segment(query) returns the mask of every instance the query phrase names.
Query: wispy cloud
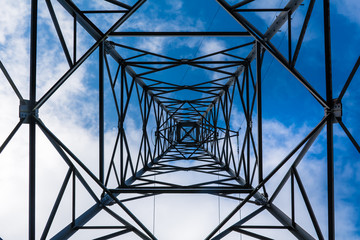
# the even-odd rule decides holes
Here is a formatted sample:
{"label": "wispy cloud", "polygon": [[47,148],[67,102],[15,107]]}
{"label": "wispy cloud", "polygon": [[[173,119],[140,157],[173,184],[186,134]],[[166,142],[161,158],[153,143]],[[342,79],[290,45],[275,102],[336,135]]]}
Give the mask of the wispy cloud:
{"label": "wispy cloud", "polygon": [[[97,137],[91,127],[85,126],[84,122],[94,124],[94,117],[93,112],[94,102],[82,100],[91,99],[94,93],[86,84],[85,72],[86,68],[81,69],[69,80],[72,84],[67,84],[40,109],[39,116],[65,143],[70,145],[73,150],[81,155],[86,159],[92,159],[95,155],[88,150],[97,148]],[[10,196],[16,196],[15,199],[10,198],[4,198],[3,205],[0,209],[0,222],[5,223],[0,226],[1,237],[8,239],[27,239],[27,217],[18,218],[13,216],[25,216],[28,211],[28,154],[27,125],[23,125],[1,155],[0,182],[0,188]],[[26,100],[28,93],[29,55],[29,33],[30,5],[22,1],[5,2],[1,10],[0,19],[2,23],[0,27],[0,52],[1,60],[14,80],[20,91]],[[37,212],[39,225],[37,231],[40,234],[56,196],[58,190],[48,191],[62,182],[67,168],[64,162],[38,128],[37,133],[37,143],[39,147],[37,151],[37,203],[39,207]],[[39,45],[38,58],[38,78],[37,84],[39,97],[50,88],[59,77],[69,68],[66,62],[53,28],[49,14],[44,10],[39,12]],[[1,72],[2,87],[0,93],[2,114],[1,123],[1,140],[2,142],[18,120],[18,101]],[[65,27],[69,25],[64,23],[64,35],[69,39],[70,29]],[[40,9],[46,8],[45,3],[40,4]],[[61,18],[62,14],[57,14]]]}
{"label": "wispy cloud", "polygon": [[359,16],[360,8],[360,2],[356,0],[336,0],[331,2],[336,6],[336,11],[342,15],[347,18],[352,22],[356,24],[359,24],[360,20],[360,14]]}
{"label": "wispy cloud", "polygon": [[[84,65],[40,110],[40,116],[57,136],[86,162],[90,168],[96,171],[98,139],[97,133],[96,92],[89,82],[94,76],[88,69],[95,67],[90,59],[88,65]],[[20,130],[13,140],[0,156],[0,188],[4,194],[0,211],[0,229],[1,237],[5,239],[26,239],[27,217],[22,217],[27,212],[28,166],[27,138],[28,130],[26,124]],[[186,197],[172,196],[156,197],[156,211],[155,232],[165,239],[172,233],[176,233],[173,239],[198,239],[203,237],[218,224],[218,199],[214,197],[207,198],[203,196]],[[5,1],[0,9],[0,57],[23,94],[27,97],[28,83],[28,49],[29,43],[28,39],[29,5],[22,1]],[[42,133],[38,129],[38,220],[40,233],[54,201],[67,167]],[[40,97],[68,68],[49,16],[45,10],[39,13],[42,19],[40,33],[39,44],[48,48],[39,50],[39,80],[38,85]],[[294,124],[288,127],[279,121],[264,119],[264,149],[266,156],[265,166],[272,169],[309,130],[310,126]],[[324,168],[325,164],[324,159],[317,156],[323,150],[320,145],[315,144],[309,155],[299,167],[305,184],[314,206],[320,214],[321,222],[326,218],[325,207]],[[347,199],[358,189],[345,187],[340,195],[349,197],[337,200],[338,239],[359,239],[357,224],[359,211],[354,204]],[[0,139],[3,140],[18,120],[18,101],[1,73],[0,93],[2,114],[1,115]],[[157,16],[153,19],[145,15],[138,15],[133,22],[134,29],[147,30],[154,24],[156,30],[183,30],[174,22],[183,21],[187,22],[184,29],[195,30],[203,28],[203,22],[182,17],[165,23]],[[346,162],[338,162],[337,170],[338,180],[343,186],[360,185],[359,164],[350,164]],[[127,134],[132,153],[136,156],[142,131],[135,113],[127,117]],[[128,203],[128,206],[138,215],[144,217],[147,227],[152,228],[152,201],[148,201]],[[204,41],[200,51],[204,54],[223,49],[225,43],[215,40]],[[146,49],[158,52],[166,51],[166,42],[160,39],[143,43]],[[221,200],[221,220],[238,202]],[[65,38],[71,40],[71,21],[66,21],[67,17],[59,12],[59,17],[63,21]],[[111,151],[116,129],[110,129],[106,134],[107,155]],[[81,192],[82,210],[86,210],[93,202],[86,193]],[[233,125],[236,129],[243,116],[239,111],[233,111]],[[172,1],[168,8],[179,11],[184,7],[181,1]],[[61,210],[59,218],[69,222],[69,214]],[[64,221],[56,221],[54,231],[63,228]],[[357,6],[355,1],[345,1],[344,6]],[[69,210],[67,201],[62,207]],[[359,19],[354,14],[353,21]],[[196,217],[189,218],[190,213]],[[172,211],[172,218],[168,217]]]}
{"label": "wispy cloud", "polygon": [[[175,1],[167,2],[160,8],[158,4],[148,1],[118,30],[125,31],[173,31],[199,31],[204,29],[204,23],[200,20],[186,15],[186,11],[184,8],[184,3],[181,1]],[[194,45],[194,40],[187,38],[169,40],[164,38],[143,38],[143,39],[136,41],[136,46],[142,49],[159,53],[166,53],[170,45],[173,46],[177,45],[177,47],[186,46],[190,47]],[[196,42],[200,41],[199,38]]]}

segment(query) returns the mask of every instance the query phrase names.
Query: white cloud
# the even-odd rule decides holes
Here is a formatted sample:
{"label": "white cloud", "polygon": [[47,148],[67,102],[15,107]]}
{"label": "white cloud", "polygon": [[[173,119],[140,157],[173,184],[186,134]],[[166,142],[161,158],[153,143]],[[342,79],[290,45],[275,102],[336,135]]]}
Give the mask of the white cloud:
{"label": "white cloud", "polygon": [[[204,55],[212,53],[226,49],[226,46],[224,42],[220,40],[214,38],[212,39],[205,39],[202,43],[201,47],[200,48],[200,53]],[[214,60],[223,60],[225,56],[221,55],[216,55],[211,58]]]}
{"label": "white cloud", "polygon": [[[287,1],[277,0],[264,1],[260,0],[261,1],[255,1],[248,5],[250,9],[251,8],[264,8],[265,5],[266,7],[267,8],[279,8],[284,7]],[[269,12],[261,12],[256,14],[265,21],[268,26],[270,26],[273,22],[278,14],[279,13]]]}
{"label": "white cloud", "polygon": [[347,18],[352,22],[358,24],[359,24],[360,20],[360,14],[359,16],[360,8],[360,2],[356,0],[337,0],[330,2],[333,3],[336,7],[336,11]]}
{"label": "white cloud", "polygon": [[[155,2],[148,1],[126,22],[118,29],[122,31],[173,31],[199,31],[204,29],[204,23],[199,19],[197,19],[187,16],[184,11],[183,1],[172,1],[168,3],[160,8]],[[200,39],[182,38],[167,38],[165,42],[165,38],[152,37],[154,38],[144,38],[139,41],[135,41],[135,46],[141,49],[158,53],[166,53],[169,46],[174,47],[183,47],[181,46],[191,47],[200,41]],[[134,44],[133,38],[130,45]]]}
{"label": "white cloud", "polygon": [[[40,116],[44,121],[57,136],[87,163],[92,170],[96,171],[97,147],[96,122],[96,92],[88,86],[90,76],[87,70],[93,66],[90,60],[89,64],[80,69],[49,101],[40,111]],[[23,217],[27,211],[28,166],[27,137],[27,125],[23,125],[14,139],[0,156],[0,189],[4,195],[0,209],[0,222],[5,224],[0,225],[0,237],[7,239],[27,239],[27,217]],[[156,209],[156,233],[167,240],[171,231],[178,233],[171,239],[192,239],[197,239],[202,237],[218,224],[217,213],[217,197],[197,196],[181,198],[177,196],[162,196],[157,198]],[[27,97],[28,61],[28,47],[27,24],[29,17],[29,6],[21,1],[11,1],[3,4],[22,6],[20,12],[14,11],[7,11],[0,15],[0,20],[6,24],[0,24],[0,47],[1,59],[23,94]],[[63,161],[38,129],[38,203],[38,211],[39,235],[47,217],[67,168]],[[264,121],[265,147],[267,159],[266,167],[272,167],[310,130],[308,126],[287,126],[275,120]],[[50,45],[52,49],[39,53],[39,92],[45,92],[58,77],[68,68],[58,43]],[[0,85],[1,109],[1,140],[3,140],[18,120],[18,101],[1,73],[0,78],[4,83]],[[319,160],[310,158],[305,160],[306,164],[300,164],[304,182],[308,187],[309,194],[314,196],[319,189],[324,190],[320,185],[321,181],[324,177]],[[357,228],[355,224],[356,216],[349,218],[355,211],[353,205],[347,205],[340,200],[338,203],[343,211],[337,212],[337,219],[339,235],[344,239],[353,239]],[[151,229],[152,223],[151,217],[152,197],[142,202],[135,202],[127,204],[136,214],[146,219],[146,225]],[[128,119],[128,140],[135,153],[141,132],[134,117]],[[215,41],[204,41],[202,52],[207,53],[223,49],[223,42]],[[222,217],[238,203],[228,200],[222,200]],[[109,153],[113,144],[115,130],[110,130],[106,136],[107,153]],[[360,176],[349,166],[345,166],[340,181],[350,174],[356,175],[358,183]],[[320,198],[312,198],[315,207],[320,208],[320,213],[324,207],[321,196],[325,193],[320,191]],[[81,198],[84,210],[93,203],[85,193]],[[42,45],[53,39],[57,40],[52,34],[39,41]],[[49,16],[42,15],[45,26],[51,26]],[[233,121],[242,117],[241,113],[234,111]],[[64,222],[58,220],[54,228],[59,229],[63,226]],[[60,220],[64,217],[68,217],[69,213],[60,210]],[[62,208],[68,210],[69,202],[65,202]],[[162,43],[158,43],[156,51],[163,48]],[[0,9],[17,9],[12,6],[7,6]],[[191,177],[184,179],[181,180],[191,181]],[[57,56],[61,55],[61,61]],[[141,216],[143,209],[145,214]],[[13,21],[8,20],[11,16]]]}
{"label": "white cloud", "polygon": [[171,6],[172,7],[170,11],[181,11],[181,10],[183,6],[183,1],[179,0],[172,0],[174,1],[170,1],[169,3]]}
{"label": "white cloud", "polygon": [[[27,138],[21,137],[21,134],[27,134],[27,128],[21,128],[13,141],[17,143],[17,147],[13,144],[9,144],[7,149],[1,154],[0,167],[0,189],[4,194],[2,207],[0,207],[0,222],[2,222],[0,227],[1,237],[5,238],[22,239],[27,228],[27,217],[20,218],[14,217],[27,212],[27,202],[23,200],[27,193],[28,184],[27,183],[27,165],[27,152],[19,150],[20,146],[27,145]],[[29,8],[29,4],[22,1],[4,1],[0,10],[0,59],[24,96],[27,96],[25,81],[28,77],[28,61],[23,58],[27,56],[28,44],[29,44],[28,37],[25,33],[29,25],[27,19],[21,16],[28,16]],[[19,102],[2,73],[0,73],[0,78],[2,83],[0,89],[0,106],[2,113],[0,118],[1,124],[0,138],[2,142],[18,121],[18,112],[17,110]],[[19,231],[19,227],[25,231]]]}
{"label": "white cloud", "polygon": [[0,30],[0,44],[5,44],[9,39],[7,38],[12,37],[12,39],[14,34],[17,38],[19,33],[23,33],[23,31],[18,32],[18,30],[25,30],[30,24],[23,18],[18,17],[21,16],[27,15],[27,9],[29,8],[29,4],[25,2],[7,1],[3,1],[1,4],[2,6],[0,10],[1,21]]}
{"label": "white cloud", "polygon": [[[24,124],[1,155],[0,180],[0,188],[8,195],[3,200],[0,209],[0,222],[8,224],[1,224],[0,231],[4,239],[27,239],[28,185],[28,151],[27,144],[28,126]],[[88,129],[80,123],[87,121],[89,117],[93,117],[91,101],[80,103],[79,99],[92,96],[93,91],[85,88],[85,71],[81,70],[71,79],[72,83],[67,85],[60,91],[61,95],[55,94],[44,107],[40,109],[39,115],[50,128],[77,151],[81,152],[85,157],[90,159],[95,156],[88,149],[96,149],[96,136]],[[1,27],[1,59],[25,99],[27,99],[29,66],[29,35],[28,25],[30,17],[30,6],[22,1],[10,1],[0,9],[6,11],[0,15]],[[37,234],[40,234],[51,209],[67,168],[63,161],[38,128],[37,133],[37,217],[38,224]],[[40,10],[39,32],[38,71],[38,98],[42,95],[68,68],[59,46],[57,37],[54,37],[54,31],[48,32],[48,26],[52,27],[50,17]],[[1,72],[0,77],[3,82],[0,93],[2,114],[1,121],[1,142],[5,139],[18,120],[18,100]],[[80,115],[71,110],[75,108],[81,111]],[[41,5],[40,9],[44,9],[43,1]]]}

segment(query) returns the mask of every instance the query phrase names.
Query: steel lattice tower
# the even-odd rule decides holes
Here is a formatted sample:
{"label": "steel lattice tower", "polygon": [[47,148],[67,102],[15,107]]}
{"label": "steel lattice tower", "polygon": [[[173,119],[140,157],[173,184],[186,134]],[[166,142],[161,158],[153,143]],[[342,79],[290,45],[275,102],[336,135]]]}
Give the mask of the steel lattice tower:
{"label": "steel lattice tower", "polygon": [[[31,0],[30,99],[24,99],[14,83],[4,64],[0,62],[1,69],[20,101],[20,120],[0,148],[1,153],[21,126],[29,126],[29,239],[35,239],[36,219],[36,134],[44,134],[67,166],[67,171],[45,225],[41,227],[40,239],[66,239],[74,237],[81,231],[100,231],[91,238],[102,239],[123,239],[157,239],[157,237],[127,203],[147,199],[151,202],[154,196],[170,194],[205,194],[232,200],[237,204],[204,239],[227,239],[235,233],[246,239],[274,239],[279,230],[296,239],[335,239],[333,125],[338,123],[360,153],[360,147],[342,120],[342,99],[360,64],[358,59],[339,96],[333,97],[329,0],[323,0],[322,6],[325,56],[326,78],[326,97],[320,94],[296,67],[299,54],[316,1],[287,0],[285,7],[274,9],[265,4],[260,8],[252,8],[252,0],[231,1],[215,0],[239,25],[243,31],[204,31],[200,32],[190,31],[154,32],[121,31],[121,27],[147,0],[139,0],[130,4],[117,0],[106,0],[113,8],[88,10],[70,0],[45,0],[52,21],[68,65],[68,70],[42,95],[38,97],[36,69],[38,41],[38,0]],[[266,160],[263,153],[262,94],[262,67],[265,53],[269,55],[305,87],[325,113],[322,118],[294,148],[269,171],[263,171]],[[96,158],[96,168],[88,166],[93,164],[74,153],[71,146],[64,144],[41,117],[41,108],[93,54],[98,54],[98,116],[99,154]],[[235,37],[239,39],[239,45],[194,58],[184,59],[144,50],[138,47],[123,44],[122,38],[173,37]],[[297,167],[322,132],[326,133],[327,183],[327,230],[321,228]],[[160,80],[163,72],[179,68],[185,66],[222,76],[208,81],[194,81],[190,84]],[[128,119],[127,114],[135,101],[142,122],[142,135],[135,152],[129,144]],[[64,10],[73,21],[73,53],[68,47],[54,2]],[[53,223],[61,209],[67,187],[71,189],[70,202],[71,219],[63,223],[62,229],[53,231]],[[246,15],[257,12],[278,13],[272,24],[264,31],[259,30]],[[109,110],[118,127],[111,152],[106,152],[105,139],[105,127]],[[291,37],[292,17],[303,3],[306,12],[298,38]],[[84,188],[94,201],[93,206],[84,211],[77,210],[77,186]],[[271,41],[283,26],[288,30],[287,51],[285,55]],[[234,106],[241,110],[246,121],[242,133],[231,127],[232,113]],[[290,215],[274,202],[287,183],[291,185],[288,202]],[[76,38],[80,31],[92,38],[91,46],[81,55],[77,56],[78,45]],[[106,29],[98,26],[91,16],[103,16],[107,14],[117,14],[113,25]],[[173,179],[172,174],[185,172],[205,176],[199,181],[183,183]],[[309,220],[310,230],[297,222],[296,204],[305,205],[305,214]],[[246,224],[265,212],[271,217],[272,223]],[[284,171],[276,187],[270,192],[266,185],[280,170]],[[90,221],[103,212],[115,222],[94,224]],[[240,220],[233,220],[242,209],[248,209]],[[111,106],[106,100],[110,95],[113,101]],[[241,141],[236,150],[236,139]],[[295,202],[295,191],[298,195]]]}

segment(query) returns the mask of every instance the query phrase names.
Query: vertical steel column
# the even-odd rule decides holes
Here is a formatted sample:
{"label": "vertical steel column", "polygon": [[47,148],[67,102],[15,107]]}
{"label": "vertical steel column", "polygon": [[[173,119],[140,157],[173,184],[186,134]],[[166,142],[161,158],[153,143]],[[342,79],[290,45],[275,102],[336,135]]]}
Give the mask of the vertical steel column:
{"label": "vertical steel column", "polygon": [[222,161],[220,153],[219,142],[219,136],[221,140],[220,133],[220,131],[218,129],[217,124],[219,120],[219,115],[220,101],[219,101],[217,109],[216,110],[216,106],[214,106],[214,109],[217,111],[214,111],[214,116],[216,120],[215,127],[216,140],[215,143],[216,143],[215,146],[215,156],[217,156],[220,160],[221,163]]}
{"label": "vertical steel column", "polygon": [[145,91],[144,98],[144,117],[143,124],[142,129],[143,127],[144,146],[144,154],[145,164],[149,163],[148,162],[147,155],[147,131],[146,129],[148,117],[147,119],[147,111],[148,95],[146,90],[143,91]]}
{"label": "vertical steel column", "polygon": [[249,66],[247,63],[246,68],[246,69],[244,72],[245,77],[246,97],[246,106],[248,115],[247,124],[246,138],[246,142],[247,160],[246,159],[247,165],[246,183],[249,187],[251,185],[250,183],[251,179],[250,174],[251,174],[251,170],[250,163],[251,165],[250,158],[250,135],[250,131],[252,131],[251,126],[252,122],[251,124],[250,106],[250,98],[249,93],[250,95],[249,88]]}
{"label": "vertical steel column", "polygon": [[331,46],[330,23],[330,7],[329,0],[323,0],[324,20],[324,35],[325,57],[326,97],[327,104],[330,108],[329,111],[330,115],[327,120],[327,170],[328,192],[328,230],[329,240],[335,240],[335,224],[334,201],[334,173],[333,138],[333,115],[332,111],[333,107],[332,84],[332,73],[331,50]]}
{"label": "vertical steel column", "polygon": [[[166,125],[164,126],[168,127],[168,129],[165,133],[165,136],[167,136],[167,140],[168,139],[172,141],[172,138],[170,138],[170,133],[172,130],[172,119],[169,119],[169,125],[166,120]],[[164,119],[168,119],[169,117],[169,115],[167,111],[166,114],[166,118]],[[169,143],[169,145],[171,144],[166,141],[165,142],[166,149]]]}
{"label": "vertical steel column", "polygon": [[[36,176],[35,178],[36,170],[36,123],[34,117],[30,115],[29,120],[29,240],[35,240],[35,212],[36,200],[35,196],[36,192]],[[30,51],[30,85],[29,89],[30,103],[30,107],[33,109],[36,103],[36,62],[37,58],[36,54],[37,50],[37,18],[38,0],[31,0],[31,28]]]}
{"label": "vertical steel column", "polygon": [[257,110],[258,130],[258,171],[259,183],[263,181],[263,158],[262,137],[262,102],[261,81],[261,66],[262,68],[261,50],[262,50],[260,42],[256,42],[256,69],[257,73],[256,76],[257,78],[256,82],[257,102]]}
{"label": "vertical steel column", "polygon": [[73,63],[75,64],[77,60],[77,23],[76,16],[74,13],[73,28]]}
{"label": "vertical steel column", "polygon": [[104,42],[102,42],[99,46],[99,179],[102,184],[104,184]]}
{"label": "vertical steel column", "polygon": [[121,67],[121,74],[120,93],[120,121],[119,119],[120,125],[120,134],[121,132],[120,139],[120,182],[121,186],[123,186],[125,182],[124,167],[124,142],[124,125],[123,127],[124,121],[124,90],[125,72],[125,67],[123,64]]}
{"label": "vertical steel column", "polygon": [[291,16],[292,14],[291,9],[288,13],[288,61],[290,66],[292,63],[292,33],[291,20]]}
{"label": "vertical steel column", "polygon": [[224,118],[226,126],[226,130],[225,134],[224,143],[223,145],[225,145],[225,154],[224,159],[226,166],[230,167],[228,166],[230,165],[229,160],[229,125],[229,121],[228,116],[229,118],[228,111],[228,97],[229,93],[228,88],[225,92],[224,97],[224,102],[223,106]]}

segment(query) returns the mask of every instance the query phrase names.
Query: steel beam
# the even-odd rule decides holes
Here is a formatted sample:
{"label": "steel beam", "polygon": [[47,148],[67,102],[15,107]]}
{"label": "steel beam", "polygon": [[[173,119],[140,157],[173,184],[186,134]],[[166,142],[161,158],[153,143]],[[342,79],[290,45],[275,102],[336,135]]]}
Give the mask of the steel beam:
{"label": "steel beam", "polygon": [[[32,0],[31,5],[30,74],[30,106],[32,110],[29,119],[29,239],[35,239],[35,192],[35,163],[36,123],[70,166],[46,228],[46,235],[50,228],[51,222],[73,171],[73,180],[77,177],[84,183],[72,162],[76,162],[104,192],[99,199],[88,185],[84,185],[97,203],[77,218],[73,208],[73,221],[52,239],[65,239],[71,236],[102,210],[106,211],[117,218],[106,205],[116,203],[137,223],[148,236],[136,229],[128,228],[101,238],[115,237],[131,231],[146,239],[155,237],[117,197],[122,193],[136,193],[145,196],[165,193],[172,194],[204,194],[223,195],[239,193],[246,194],[246,198],[227,216],[207,238],[208,240],[219,230],[247,203],[252,203],[251,198],[256,198],[256,203],[267,209],[276,219],[298,239],[314,239],[308,233],[294,222],[294,213],[291,219],[260,192],[268,180],[302,148],[291,169],[285,177],[286,181],[293,172],[297,173],[295,167],[326,123],[327,131],[328,232],[331,240],[335,239],[333,131],[333,108],[334,102],[332,90],[330,20],[329,0],[324,0],[324,26],[326,89],[326,102],[294,68],[295,63],[306,28],[302,29],[298,45],[295,50],[295,57],[291,55],[291,37],[289,41],[289,61],[271,44],[270,40],[287,20],[291,31],[290,17],[303,0],[290,0],[284,9],[234,9],[250,2],[245,0],[231,7],[225,0],[217,0],[248,32],[115,32],[117,28],[129,18],[146,0],[139,0],[132,7],[115,0],[106,0],[124,8],[124,14],[105,34],[83,14],[102,11],[82,11],[70,0],[57,0],[74,18],[74,51],[72,60],[67,49],[53,10],[50,11],[70,68],[40,100],[36,103],[37,0]],[[264,179],[263,175],[261,66],[264,48],[291,73],[299,80],[326,110],[326,115],[321,121]],[[34,113],[40,108],[96,49],[99,49],[99,176],[97,176],[52,134]],[[106,41],[109,36],[130,37],[195,37],[212,36],[235,37],[253,37],[256,41],[252,49],[244,61],[198,61],[206,56],[188,60],[173,59],[144,51],[131,59],[149,54],[153,56],[164,57],[167,61],[131,61],[123,59],[115,47],[121,45]],[[118,114],[121,127],[115,146],[120,142],[121,167],[121,185],[117,188],[108,190],[104,174],[104,70],[105,50],[121,67],[121,84],[120,96],[121,106]],[[210,82],[214,87],[202,86],[198,84],[189,86],[171,85],[164,87],[157,87],[158,82],[149,86],[143,81],[150,80],[140,76],[172,68],[180,65],[189,65],[229,75],[225,84]],[[127,107],[132,93],[128,91],[126,76],[131,76],[133,82],[136,86],[143,125],[143,132],[136,166],[128,178],[126,174],[131,157],[124,158],[125,151],[130,155],[123,126]],[[146,179],[151,175],[186,170],[225,176],[214,172],[217,168],[221,171],[227,172],[239,185],[219,181],[202,183],[186,186]],[[230,123],[231,110],[237,83],[247,121],[247,127],[242,154],[247,156],[241,159],[237,170],[232,149]],[[241,11],[278,11],[282,12],[264,34],[251,25],[246,19],[237,13]],[[202,110],[205,105],[195,100],[187,101],[173,99],[160,96],[179,90],[193,90],[214,98],[205,111]],[[77,21],[97,42],[76,62],[76,26]],[[182,145],[172,140],[176,126],[185,125],[184,121],[195,121],[202,126],[200,139],[198,128],[196,139],[191,136],[192,130],[183,129],[185,133],[182,138],[192,142]],[[152,107],[154,108],[158,134],[153,153],[147,133],[147,125]],[[186,159],[203,161],[207,164],[190,168],[173,167],[168,163]],[[253,138],[251,120],[256,97],[258,117],[258,149]],[[233,230],[261,239],[268,238],[240,229],[226,229],[226,234]],[[340,96],[341,98],[360,64],[359,58]],[[6,75],[6,71],[0,61],[0,66],[19,98],[23,100],[10,78]],[[256,58],[256,85],[249,65]],[[151,69],[147,72],[138,75],[130,66]],[[307,25],[315,1],[311,1],[304,25]],[[221,70],[230,66],[241,64],[234,73]],[[255,166],[250,166],[250,155],[252,151],[257,160]],[[218,117],[221,110],[223,115],[221,121],[227,128],[217,126]],[[258,183],[255,187],[251,186],[257,168],[258,167]],[[244,167],[246,181],[240,175],[240,167],[242,159]],[[210,141],[214,143],[211,147],[216,155],[202,149],[209,146]],[[150,64],[169,64],[163,68],[150,67]],[[155,159],[156,149],[163,144],[161,153]],[[23,121],[20,121],[8,139],[10,140]],[[213,68],[198,64],[224,64]],[[217,129],[225,133],[225,138],[217,137]],[[244,77],[241,87],[238,78],[242,73]],[[160,106],[166,115],[158,116]],[[299,175],[295,175],[299,187],[301,182]],[[111,86],[116,100],[115,83]],[[300,187],[304,198],[307,198],[304,188]],[[227,187],[211,187],[217,183]],[[209,54],[211,56],[229,51],[225,50],[217,53]],[[167,106],[162,99],[170,100]],[[208,164],[213,160],[218,166]],[[149,175],[143,176],[150,170],[154,171]],[[1,151],[8,141],[7,139],[0,149]],[[158,183],[168,187],[156,187]],[[146,183],[133,184],[138,180]],[[158,114],[156,110],[155,101],[158,105]],[[172,155],[164,155],[173,150]],[[253,98],[252,105],[250,101],[251,93]],[[305,199],[307,208],[310,203]],[[205,159],[208,153],[211,159]],[[277,190],[281,190],[282,181]],[[234,169],[229,168],[233,162]],[[142,89],[139,93],[138,84]],[[191,107],[183,106],[188,103]],[[160,164],[161,159],[166,162]]]}
{"label": "steel beam", "polygon": [[[284,12],[278,15],[273,24],[269,27],[267,31],[263,34],[258,30],[249,22],[241,15],[237,13],[232,11],[231,6],[224,0],[217,0],[234,18],[234,19],[238,21],[240,25],[244,27],[256,40],[260,42],[265,49],[280,63],[302,84],[303,84],[312,96],[324,107],[329,108],[326,101],[322,97],[306,80],[296,69],[292,68],[289,62],[285,58],[272,44],[270,40],[278,31],[288,18],[288,13]],[[303,0],[288,1],[290,2],[286,6],[292,13],[296,10]]]}
{"label": "steel beam", "polygon": [[258,163],[259,161],[258,172],[259,182],[262,182],[263,178],[263,155],[262,142],[263,144],[262,135],[262,88],[261,84],[262,80],[261,74],[262,60],[262,49],[261,45],[257,41],[256,46],[256,80],[257,78],[256,82],[257,104],[257,111],[258,133]]}
{"label": "steel beam", "polygon": [[[63,158],[64,161],[68,164],[70,168],[73,168],[76,172],[78,179],[82,182],[84,186],[97,203],[67,226],[61,231],[55,235],[52,239],[67,239],[66,235],[67,236],[71,236],[81,227],[89,221],[98,213],[102,210],[106,208],[106,206],[112,202],[116,203],[148,236],[142,239],[156,239],[153,235],[136,217],[122,202],[117,199],[117,194],[111,193],[85,165],[52,133],[41,121],[40,119],[36,118],[36,121],[40,128],[58,152]],[[83,169],[86,173],[106,194],[99,201],[96,195],[87,184],[85,180],[77,171],[74,165],[70,159],[67,154]],[[138,232],[140,231],[134,228],[134,232]]]}
{"label": "steel beam", "polygon": [[[34,108],[37,109],[41,107],[54,93],[70,76],[98,47],[101,43],[105,41],[109,35],[111,33],[115,30],[129,18],[146,0],[140,0],[134,5],[132,9],[125,14],[105,33],[102,33],[80,10],[72,1],[64,0],[57,0],[70,14],[74,16],[76,20],[96,41],[86,53],[65,73],[48,92],[45,93],[44,96],[39,99]],[[124,61],[120,58],[116,57],[115,60],[120,64]],[[116,52],[114,49],[110,48],[105,50],[111,53]],[[128,73],[133,77],[137,76],[133,70],[129,70],[132,74]]]}
{"label": "steel beam", "polygon": [[277,207],[275,205],[271,204],[272,205],[266,209],[284,226],[290,227],[289,228],[289,230],[297,239],[302,240],[315,240],[315,238],[314,238],[300,226],[296,224],[294,227],[292,224],[292,220],[284,213]]}
{"label": "steel beam", "polygon": [[295,48],[295,49],[291,63],[291,67],[293,68],[294,67],[300,50],[306,31],[311,15],[315,2],[315,0],[310,0],[310,1],[307,13],[306,14],[302,28],[299,36],[297,44]]}
{"label": "steel beam", "polygon": [[[266,37],[269,42],[275,34],[276,33],[277,33],[286,21],[284,21],[283,16],[280,15],[276,17],[276,18],[272,24],[267,30],[264,34],[263,36],[267,36]],[[235,73],[234,74],[225,85],[225,88],[229,88],[234,82],[238,76],[239,76],[244,72],[245,68],[244,66],[239,66]],[[211,110],[220,99],[225,92],[224,90],[219,93],[219,96],[214,99],[207,109],[204,114],[204,116]],[[298,0],[297,0],[290,0],[288,4],[287,3],[287,8],[289,8],[289,10],[293,12],[297,9],[300,4],[294,4],[298,2]],[[253,48],[246,58],[246,60],[250,63],[255,59],[256,55],[256,48],[255,43]],[[231,12],[231,6],[227,4],[224,0],[217,0],[221,6],[222,6],[233,16]]]}
{"label": "steel beam", "polygon": [[20,92],[16,86],[14,82],[10,76],[2,62],[0,60],[0,68],[8,81],[18,98],[19,98],[20,102],[24,102],[25,101]]}
{"label": "steel beam", "polygon": [[[36,181],[35,183],[36,175],[36,122],[34,116],[30,116],[29,121],[29,230],[29,240],[35,240],[36,220]],[[36,101],[36,78],[37,48],[37,24],[38,4],[38,0],[31,0],[31,23],[30,54],[30,94],[29,92],[30,100],[30,106],[31,108],[35,105]]]}
{"label": "steel beam", "polygon": [[[125,16],[120,19],[114,26],[105,33],[104,33],[93,24],[83,13],[72,1],[64,0],[58,0],[59,3],[71,14],[75,16],[80,25],[82,25],[85,30],[99,43],[106,40],[108,36],[112,33],[133,14],[146,0],[138,0]],[[121,64],[125,61],[116,50],[112,47],[110,43],[105,44],[107,52],[112,56],[114,60]],[[138,83],[141,87],[146,88],[146,85],[130,66],[126,66],[125,69],[128,74],[135,79],[136,83]],[[157,97],[153,96],[152,90],[151,92],[149,89],[148,94],[154,97],[154,100],[167,111],[166,107]]]}
{"label": "steel beam", "polygon": [[[210,240],[231,218],[248,202],[248,200],[257,194],[261,196],[258,192],[265,184],[267,182],[277,173],[279,169],[283,167],[283,166],[301,147],[325,124],[328,118],[327,117],[322,119],[318,125],[297,145],[272,171],[266,176],[262,182],[257,185],[251,193],[247,195],[245,199],[218,225],[207,237],[206,240]],[[284,218],[284,222],[287,222],[286,218]],[[304,239],[307,239],[305,235],[304,234]],[[265,200],[265,204],[267,202],[266,198]],[[284,217],[286,216],[285,214]]]}
{"label": "steel beam", "polygon": [[253,190],[248,188],[243,188],[237,187],[239,188],[229,187],[126,187],[122,188],[110,189],[111,192],[120,194],[121,193],[128,193],[149,194],[147,193],[156,194],[211,194],[222,194],[249,193]]}
{"label": "steel beam", "polygon": [[247,32],[114,32],[110,34],[110,36],[129,37],[206,37],[250,37],[251,35]]}
{"label": "steel beam", "polygon": [[99,179],[102,184],[104,184],[104,157],[105,153],[104,142],[104,120],[105,122],[104,115],[104,53],[104,43],[102,42],[99,46]]}
{"label": "steel beam", "polygon": [[330,22],[330,4],[329,0],[323,0],[324,26],[324,36],[325,58],[325,73],[326,93],[326,97],[327,103],[330,109],[328,112],[329,116],[327,120],[327,168],[328,202],[328,236],[329,240],[335,240],[335,215],[334,192],[334,170],[333,135],[333,111],[332,113],[334,102],[333,104],[332,73],[331,48]]}

